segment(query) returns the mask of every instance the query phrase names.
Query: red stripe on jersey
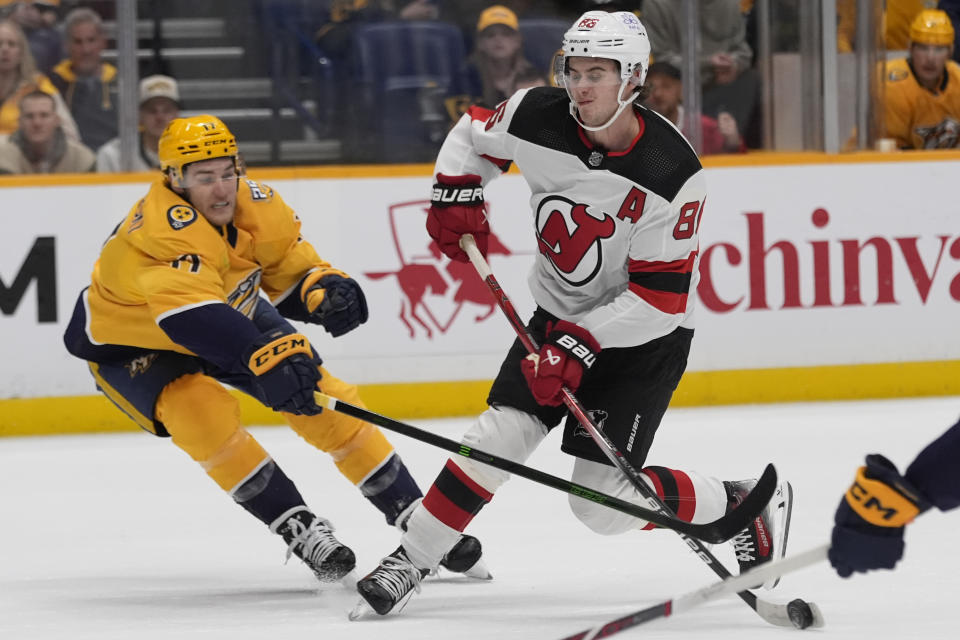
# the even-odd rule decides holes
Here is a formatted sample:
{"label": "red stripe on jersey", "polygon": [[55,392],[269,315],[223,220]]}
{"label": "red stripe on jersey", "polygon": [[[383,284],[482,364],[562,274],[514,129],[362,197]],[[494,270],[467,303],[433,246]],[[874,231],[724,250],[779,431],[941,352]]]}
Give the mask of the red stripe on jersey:
{"label": "red stripe on jersey", "polygon": [[494,495],[478,484],[457,465],[452,460],[448,459],[445,468],[452,473],[469,489],[486,502],[490,502]]}
{"label": "red stripe on jersey", "polygon": [[678,509],[676,515],[678,518],[686,522],[691,522],[694,516],[696,508],[696,496],[693,484],[690,478],[685,472],[677,470],[670,470],[676,481],[678,490]]}
{"label": "red stripe on jersey", "polygon": [[[688,291],[653,289],[631,280],[628,285],[629,290],[655,308],[665,313],[674,314],[681,313],[686,310]],[[629,260],[628,273],[645,274],[677,274],[671,277],[683,276],[690,277],[693,271],[697,254],[694,250],[687,258],[667,262],[661,261]],[[641,278],[635,278],[647,284],[658,278]],[[679,289],[680,287],[663,286],[664,289],[674,288]]]}
{"label": "red stripe on jersey", "polygon": [[660,311],[670,314],[685,313],[688,295],[686,293],[678,294],[670,292],[656,291],[645,288],[631,282],[628,286],[629,290],[649,304]]}
{"label": "red stripe on jersey", "polygon": [[632,273],[647,272],[670,272],[686,274],[692,272],[697,254],[695,251],[690,253],[687,258],[668,262],[658,261],[630,260],[628,266],[628,272]]}
{"label": "red stripe on jersey", "polygon": [[446,525],[458,531],[462,532],[475,515],[462,509],[450,500],[433,484],[422,501],[422,506],[435,517]]}
{"label": "red stripe on jersey", "polygon": [[[641,469],[641,472],[652,481],[657,496],[662,500],[664,496],[664,490],[662,484],[656,474],[651,472],[646,469]],[[649,523],[640,530],[651,530],[657,528],[656,524]]]}
{"label": "red stripe on jersey", "polygon": [[469,114],[472,120],[477,120],[484,121],[488,120],[490,116],[494,114],[494,110],[474,105],[467,108],[466,113]]}

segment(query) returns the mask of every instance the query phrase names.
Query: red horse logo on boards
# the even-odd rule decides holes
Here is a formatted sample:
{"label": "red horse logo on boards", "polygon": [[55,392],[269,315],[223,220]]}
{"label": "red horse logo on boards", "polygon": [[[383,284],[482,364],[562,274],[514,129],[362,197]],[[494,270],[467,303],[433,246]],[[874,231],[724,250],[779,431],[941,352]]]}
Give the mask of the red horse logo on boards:
{"label": "red horse logo on boards", "polygon": [[582,285],[591,280],[599,271],[602,265],[602,254],[601,239],[612,237],[617,227],[612,217],[600,211],[601,219],[588,212],[588,206],[559,196],[551,196],[542,201],[536,211],[537,240],[539,252],[549,259],[558,275],[565,281],[576,286]]}
{"label": "red horse logo on boards", "polygon": [[[406,327],[411,338],[415,337],[418,324],[426,333],[427,337],[432,339],[435,332],[445,333],[452,325],[466,302],[477,304],[487,308],[473,320],[480,323],[494,313],[497,305],[488,288],[470,263],[452,261],[443,256],[436,243],[430,239],[425,229],[425,221],[430,202],[425,200],[390,205],[389,217],[393,241],[401,267],[394,271],[367,272],[363,274],[375,281],[395,276],[402,293],[399,317]],[[488,255],[498,254],[510,255],[511,251],[491,232],[488,244]]]}

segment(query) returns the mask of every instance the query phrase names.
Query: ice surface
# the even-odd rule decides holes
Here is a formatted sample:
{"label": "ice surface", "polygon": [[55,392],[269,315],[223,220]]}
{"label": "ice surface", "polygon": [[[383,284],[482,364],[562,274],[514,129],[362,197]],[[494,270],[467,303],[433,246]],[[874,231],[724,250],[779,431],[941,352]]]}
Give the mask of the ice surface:
{"label": "ice surface", "polygon": [[[0,440],[0,639],[41,639],[280,638],[345,640],[558,638],[715,581],[715,575],[670,531],[638,532],[612,537],[594,535],[571,516],[564,494],[517,477],[510,481],[469,528],[483,541],[493,582],[473,582],[451,574],[429,579],[401,615],[349,623],[345,615],[356,597],[339,586],[319,589],[309,572],[296,561],[283,565],[284,544],[222,494],[194,462],[168,442],[140,433]],[[960,398],[927,399],[670,410],[665,418],[647,462],[732,479],[754,476],[771,460],[792,482],[797,496],[789,549],[797,552],[827,541],[834,508],[866,452],[882,452],[902,466],[960,415]],[[802,633],[828,638],[957,638],[960,614],[953,610],[960,587],[960,553],[955,540],[960,513],[929,512],[909,527],[906,557],[898,570],[840,580],[825,563],[785,577],[770,597],[784,602],[798,596],[819,603],[828,624],[823,630],[802,632],[772,628],[734,596],[618,634],[622,638],[698,638],[744,640]],[[314,511],[333,520],[339,537],[355,549],[364,573],[397,546],[399,536],[336,470],[328,458],[282,427],[251,430],[299,487]],[[428,486],[448,454],[394,433],[390,436],[424,489]],[[573,460],[558,451],[559,433],[553,433],[528,463],[553,474],[568,475]],[[417,421],[417,425],[457,439],[470,420]],[[714,550],[732,568],[734,560],[727,544]]]}

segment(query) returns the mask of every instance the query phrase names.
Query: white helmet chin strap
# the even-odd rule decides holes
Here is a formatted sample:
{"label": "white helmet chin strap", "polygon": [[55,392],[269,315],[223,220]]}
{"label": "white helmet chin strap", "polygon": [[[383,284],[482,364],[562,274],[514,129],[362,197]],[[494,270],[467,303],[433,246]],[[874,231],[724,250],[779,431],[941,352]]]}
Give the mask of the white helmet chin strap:
{"label": "white helmet chin strap", "polygon": [[[639,90],[634,90],[625,100],[618,97],[618,107],[614,114],[603,124],[598,126],[587,126],[580,118],[576,106],[571,96],[569,108],[570,114],[583,129],[594,132],[602,130],[610,126],[630,104],[632,104],[639,94]],[[627,78],[621,82],[618,96],[622,94],[627,85],[631,82],[632,78]]]}

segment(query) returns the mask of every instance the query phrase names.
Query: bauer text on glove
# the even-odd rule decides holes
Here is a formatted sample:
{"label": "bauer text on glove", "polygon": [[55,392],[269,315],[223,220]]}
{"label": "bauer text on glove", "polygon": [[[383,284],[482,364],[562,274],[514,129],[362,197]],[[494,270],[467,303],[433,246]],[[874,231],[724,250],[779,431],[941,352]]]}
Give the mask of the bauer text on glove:
{"label": "bauer text on glove", "polygon": [[591,367],[601,349],[600,345],[587,329],[570,322],[561,320],[554,324],[548,322],[546,336],[537,354],[531,354],[521,362],[521,368],[536,401],[542,405],[557,406],[562,404],[562,389],[565,385],[571,392],[579,387],[585,370]]}
{"label": "bauer text on glove", "polygon": [[438,174],[436,183],[433,188],[426,226],[429,234],[444,254],[454,260],[466,262],[470,259],[459,245],[460,237],[465,234],[472,234],[481,253],[486,257],[488,244],[489,228],[483,196],[480,176],[473,174],[454,176]]}

